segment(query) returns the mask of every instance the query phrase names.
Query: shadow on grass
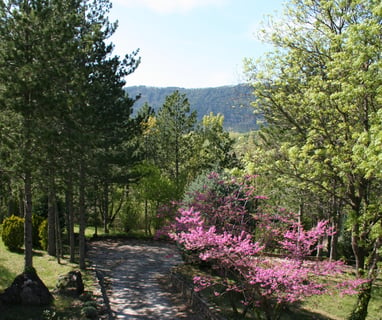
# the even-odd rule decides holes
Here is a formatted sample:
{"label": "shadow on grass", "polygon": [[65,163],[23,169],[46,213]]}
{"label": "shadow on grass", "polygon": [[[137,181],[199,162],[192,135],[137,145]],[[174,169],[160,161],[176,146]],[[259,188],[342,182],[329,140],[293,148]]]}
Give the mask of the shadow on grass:
{"label": "shadow on grass", "polygon": [[[5,250],[8,250],[10,253],[20,255],[24,255],[25,251],[23,248],[12,249],[12,250],[8,248]],[[43,256],[43,252],[42,251],[33,249],[33,256]]]}
{"label": "shadow on grass", "polygon": [[322,315],[322,314],[306,310],[298,306],[293,306],[289,310],[282,314],[281,320],[304,320],[308,319],[321,320],[333,320],[334,318]]}
{"label": "shadow on grass", "polygon": [[13,249],[7,248],[6,251],[7,249],[10,253],[20,255],[24,255],[24,249],[20,248]]}
{"label": "shadow on grass", "polygon": [[1,292],[11,285],[17,274],[2,266],[1,263],[1,259],[0,261],[0,292]]}
{"label": "shadow on grass", "polygon": [[[306,310],[301,308],[297,306],[294,306],[287,310],[282,311],[281,315],[280,320],[305,320],[309,319],[316,320],[334,320],[334,318],[322,315],[322,314]],[[237,315],[235,316],[232,312],[228,311],[224,312],[226,313],[223,312],[223,316],[227,319],[234,320],[245,319],[250,320],[254,320],[258,318],[250,311],[244,319],[242,315]]]}
{"label": "shadow on grass", "polygon": [[33,250],[33,256],[38,256],[39,257],[43,256],[43,252],[39,251],[37,251]]}
{"label": "shadow on grass", "polygon": [[40,306],[16,305],[5,305],[0,304],[0,320],[31,320],[54,319],[64,319],[77,320],[84,319],[81,315],[82,302],[72,297],[61,296],[59,295],[54,295],[55,300],[52,305]]}
{"label": "shadow on grass", "polygon": [[[1,311],[1,314],[0,319],[5,320],[23,320],[28,319],[33,320],[38,320],[45,319],[44,314],[44,310],[48,309],[47,308],[36,306],[31,306],[11,305],[4,305],[0,307]],[[22,308],[22,312],[19,310]],[[27,314],[27,318],[26,317]]]}
{"label": "shadow on grass", "polygon": [[[236,307],[238,308],[239,314],[235,314],[230,306],[231,305],[228,298],[224,296],[213,297],[212,292],[208,289],[204,289],[203,292],[204,299],[210,302],[221,310],[221,314],[227,319],[234,320],[255,320],[259,318],[255,310],[249,310],[244,318],[241,313],[242,309],[239,302],[241,298],[240,294],[234,297]],[[295,304],[286,306],[285,309],[280,312],[280,320],[305,320],[309,319],[316,320],[333,320],[336,319],[329,316],[321,314],[321,313],[305,309],[303,307],[299,302]]]}
{"label": "shadow on grass", "polygon": [[[81,311],[77,308],[69,308],[65,311],[57,309],[54,305],[50,306],[38,306],[16,305],[4,305],[0,307],[0,320],[31,320],[54,319],[82,319],[80,315]],[[20,312],[20,308],[22,308],[23,312]]]}

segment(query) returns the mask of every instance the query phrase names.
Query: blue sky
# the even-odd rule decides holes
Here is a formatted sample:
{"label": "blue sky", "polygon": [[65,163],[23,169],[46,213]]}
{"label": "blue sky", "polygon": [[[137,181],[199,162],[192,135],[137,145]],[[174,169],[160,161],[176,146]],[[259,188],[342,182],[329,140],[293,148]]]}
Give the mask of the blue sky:
{"label": "blue sky", "polygon": [[115,45],[114,53],[121,56],[139,48],[142,61],[138,69],[126,78],[126,86],[141,85],[163,87],[172,86],[188,88],[212,87],[242,83],[245,79],[242,72],[244,58],[259,57],[270,48],[261,43],[256,37],[256,31],[269,14],[281,13],[283,0],[112,0],[113,6],[110,16],[111,21],[119,20],[119,27],[111,39]]}

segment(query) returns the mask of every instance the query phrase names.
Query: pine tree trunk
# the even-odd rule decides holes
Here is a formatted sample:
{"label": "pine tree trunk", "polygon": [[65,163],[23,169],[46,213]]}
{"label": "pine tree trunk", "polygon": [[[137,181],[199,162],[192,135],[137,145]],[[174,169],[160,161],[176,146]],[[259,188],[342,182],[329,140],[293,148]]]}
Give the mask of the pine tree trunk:
{"label": "pine tree trunk", "polygon": [[146,198],[144,201],[144,210],[145,226],[145,234],[147,235],[151,233],[150,231],[149,233],[149,229],[148,212],[148,201]]}
{"label": "pine tree trunk", "polygon": [[109,233],[109,207],[109,186],[107,182],[105,182],[103,186],[103,199],[102,203],[103,219],[104,233],[107,234]]}
{"label": "pine tree trunk", "polygon": [[60,264],[60,259],[62,256],[62,244],[61,229],[58,211],[57,200],[54,191],[54,205],[55,225],[55,237],[56,243],[55,245],[56,249],[56,253],[57,263]]}
{"label": "pine tree trunk", "polygon": [[[23,188],[20,188],[18,198],[19,203],[18,208],[18,215],[20,216],[24,216],[25,212],[25,206],[26,208],[25,199],[25,185],[23,190]],[[14,213],[12,210],[9,214],[9,216],[13,215]]]}
{"label": "pine tree trunk", "polygon": [[[56,256],[56,239],[55,234],[56,229],[55,212],[55,206],[54,183],[54,179],[53,176],[49,177],[50,183],[49,181],[48,202],[48,243],[47,250],[48,254],[52,256]],[[53,173],[49,172],[50,175]]]}
{"label": "pine tree trunk", "polygon": [[85,177],[84,166],[82,163],[80,166],[80,170],[79,193],[79,266],[82,270],[86,269],[85,257],[86,251],[85,245],[86,247],[85,238],[85,229],[86,225],[85,214]]}
{"label": "pine tree trunk", "polygon": [[33,253],[32,230],[32,183],[31,172],[27,171],[25,174],[24,188],[25,194],[24,217],[24,242],[25,252],[24,257],[25,261],[24,270],[28,269],[33,268]]}
{"label": "pine tree trunk", "polygon": [[75,244],[74,223],[73,201],[73,194],[72,177],[70,172],[68,179],[66,183],[66,208],[68,220],[68,225],[67,227],[69,239],[70,253],[70,262],[74,263],[75,261]]}

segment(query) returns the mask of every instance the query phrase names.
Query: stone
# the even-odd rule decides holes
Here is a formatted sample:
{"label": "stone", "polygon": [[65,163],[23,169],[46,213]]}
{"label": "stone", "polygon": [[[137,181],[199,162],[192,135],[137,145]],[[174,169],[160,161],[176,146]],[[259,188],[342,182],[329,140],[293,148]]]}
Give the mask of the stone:
{"label": "stone", "polygon": [[24,272],[16,277],[10,287],[6,289],[0,296],[0,301],[4,304],[16,304],[31,305],[40,306],[47,305],[51,304],[53,300],[53,296],[45,285],[38,276],[36,272]]}
{"label": "stone", "polygon": [[80,296],[84,291],[84,286],[82,278],[82,275],[80,271],[71,271],[65,275],[61,275],[57,281],[56,288],[57,288],[56,293],[71,296]]}

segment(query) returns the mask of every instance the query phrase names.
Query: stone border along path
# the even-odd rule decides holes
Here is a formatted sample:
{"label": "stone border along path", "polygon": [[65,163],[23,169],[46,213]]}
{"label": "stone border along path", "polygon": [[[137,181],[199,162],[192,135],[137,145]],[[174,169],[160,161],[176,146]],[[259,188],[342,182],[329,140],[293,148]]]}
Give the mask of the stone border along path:
{"label": "stone border along path", "polygon": [[147,320],[201,320],[174,291],[162,285],[164,277],[169,274],[171,267],[181,263],[181,258],[175,246],[171,244],[164,242],[129,240],[103,240],[89,242],[88,257],[98,277],[106,309],[106,319]]}

